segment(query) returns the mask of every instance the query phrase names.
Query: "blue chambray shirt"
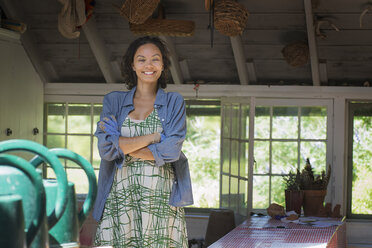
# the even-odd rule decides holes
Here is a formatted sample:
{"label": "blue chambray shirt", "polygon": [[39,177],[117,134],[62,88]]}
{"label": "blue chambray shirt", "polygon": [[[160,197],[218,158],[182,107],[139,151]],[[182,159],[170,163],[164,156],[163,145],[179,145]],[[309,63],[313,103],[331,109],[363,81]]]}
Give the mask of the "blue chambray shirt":
{"label": "blue chambray shirt", "polygon": [[[193,199],[190,175],[187,159],[181,151],[182,145],[186,135],[186,116],[184,99],[179,93],[173,92],[166,93],[162,89],[158,89],[154,105],[157,110],[163,129],[166,139],[160,143],[151,144],[148,147],[154,156],[156,165],[161,166],[167,163],[172,163],[175,173],[176,178],[173,184],[169,204],[175,206],[185,206],[193,204]],[[95,203],[93,211],[93,218],[98,221],[101,219],[105,204],[110,191],[117,168],[121,169],[125,160],[125,155],[119,147],[119,136],[113,136],[105,133],[99,128],[97,122],[97,127],[95,135],[98,139],[98,148],[101,159],[99,173],[97,197]],[[136,88],[135,86],[131,91],[115,91],[105,95],[103,102],[103,109],[99,119],[102,119],[107,116],[114,115],[118,123],[118,126],[121,127],[125,119],[134,108],[133,99]]]}

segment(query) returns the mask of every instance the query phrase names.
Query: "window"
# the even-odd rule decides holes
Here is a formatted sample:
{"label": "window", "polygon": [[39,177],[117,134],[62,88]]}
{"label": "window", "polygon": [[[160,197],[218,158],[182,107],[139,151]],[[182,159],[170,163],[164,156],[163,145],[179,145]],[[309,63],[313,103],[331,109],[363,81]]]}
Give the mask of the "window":
{"label": "window", "polygon": [[[188,130],[183,149],[189,161],[194,194],[194,205],[191,207],[204,208],[219,208],[219,175],[220,153],[220,105],[219,101],[186,100],[187,126]],[[97,147],[97,139],[94,135],[96,124],[99,120],[99,116],[102,110],[102,104],[51,103],[45,104],[45,127],[44,144],[49,148],[66,148],[79,154],[89,161],[93,165],[97,176],[100,162],[100,158]],[[69,180],[75,183],[75,189],[77,193],[84,193],[88,192],[88,183],[85,173],[79,166],[72,162],[64,159],[63,161]],[[53,170],[48,166],[43,174],[48,178],[55,178]]]}
{"label": "window", "polygon": [[205,208],[219,208],[219,176],[220,154],[220,105],[219,101],[186,100],[187,126],[187,133],[185,141],[183,145],[183,150],[188,158],[192,183],[194,200],[194,205],[188,207]]}
{"label": "window", "polygon": [[372,174],[372,154],[371,150],[372,144],[372,103],[351,102],[349,105],[349,145],[348,149],[349,153],[348,160],[348,195],[347,214],[349,218],[367,218],[372,219],[372,186],[371,182]]}
{"label": "window", "polygon": [[320,174],[321,170],[325,170],[330,161],[328,154],[330,150],[331,118],[332,114],[331,101],[324,100],[270,99],[246,99],[223,99],[222,104],[222,135],[221,206],[230,208],[240,215],[247,216],[247,209],[266,209],[272,201],[284,206],[284,185],[281,177],[288,174],[291,170],[302,169],[305,164],[306,158],[309,158],[316,172]]}
{"label": "window", "polygon": [[[100,160],[97,147],[97,140],[94,134],[99,117],[102,108],[102,104],[85,104],[63,103],[47,103],[45,106],[45,125],[44,144],[49,148],[66,148],[77,153],[89,161],[93,166],[98,177],[98,172]],[[69,181],[72,181],[75,185],[75,191],[79,194],[88,192],[88,180],[82,168],[72,161],[63,159],[62,162],[65,167]],[[44,176],[47,178],[55,178],[55,175],[52,169],[48,166],[44,171]]]}

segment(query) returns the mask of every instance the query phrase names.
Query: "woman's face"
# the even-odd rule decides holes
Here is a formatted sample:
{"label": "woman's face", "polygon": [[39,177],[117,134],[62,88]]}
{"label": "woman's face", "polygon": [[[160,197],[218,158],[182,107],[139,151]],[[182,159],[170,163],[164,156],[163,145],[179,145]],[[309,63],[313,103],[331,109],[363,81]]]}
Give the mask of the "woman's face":
{"label": "woman's face", "polygon": [[159,48],[155,45],[151,43],[142,45],[138,48],[134,56],[132,68],[136,73],[138,79],[137,84],[145,83],[157,83],[157,81],[160,77],[163,70],[163,60],[161,52]]}

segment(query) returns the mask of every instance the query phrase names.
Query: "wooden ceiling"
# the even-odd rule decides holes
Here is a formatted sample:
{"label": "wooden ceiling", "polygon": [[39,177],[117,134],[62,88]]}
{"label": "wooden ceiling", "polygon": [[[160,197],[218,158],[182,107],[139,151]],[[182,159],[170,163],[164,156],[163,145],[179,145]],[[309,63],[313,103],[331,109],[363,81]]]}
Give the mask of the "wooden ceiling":
{"label": "wooden ceiling", "polygon": [[[205,8],[204,0],[161,0],[167,19],[191,20],[195,22],[195,31],[192,37],[163,37],[169,44],[173,59],[172,76],[175,83],[236,84],[263,85],[275,85],[368,86],[372,81],[372,7],[372,3],[365,0],[313,0],[313,9],[311,0],[239,0],[249,11],[248,22],[242,35],[233,37],[225,36],[215,29],[212,48],[209,26],[209,13]],[[62,36],[58,30],[58,15],[63,6],[58,0],[0,0],[0,5],[7,18],[19,20],[27,24],[27,30],[21,37],[21,41],[44,82],[85,83],[121,83],[121,78],[119,66],[121,58],[129,43],[138,37],[131,33],[127,20],[120,15],[117,7],[123,4],[125,0],[96,0],[92,18],[82,27],[79,39],[68,39]],[[294,67],[288,64],[281,53],[284,46],[299,40],[305,40],[309,43],[310,59],[305,65]],[[362,27],[360,27],[360,17],[364,9],[366,13],[362,19]],[[316,35],[317,26],[323,37]]]}

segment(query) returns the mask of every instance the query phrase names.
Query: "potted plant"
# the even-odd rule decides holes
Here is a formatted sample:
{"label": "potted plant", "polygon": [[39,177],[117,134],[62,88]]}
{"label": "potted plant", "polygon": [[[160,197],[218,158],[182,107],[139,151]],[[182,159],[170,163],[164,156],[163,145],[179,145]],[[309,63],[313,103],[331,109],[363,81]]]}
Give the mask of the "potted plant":
{"label": "potted plant", "polygon": [[330,164],[328,167],[327,173],[323,170],[320,175],[314,175],[314,172],[310,162],[309,158],[307,158],[305,167],[304,168],[299,175],[300,179],[300,188],[304,193],[303,204],[304,216],[314,216],[318,215],[319,211],[323,206],[324,199],[327,193],[327,186],[330,178],[331,170]]}
{"label": "potted plant", "polygon": [[301,183],[300,174],[298,170],[297,169],[297,173],[290,171],[289,174],[283,177],[284,182],[285,186],[285,196],[286,212],[294,210],[297,214],[301,215],[301,209],[303,201],[304,192],[300,189],[300,181]]}

